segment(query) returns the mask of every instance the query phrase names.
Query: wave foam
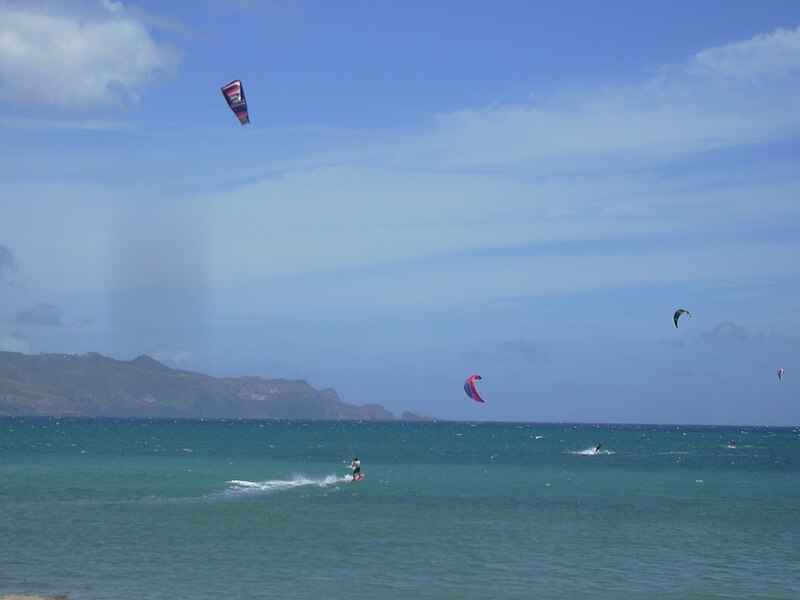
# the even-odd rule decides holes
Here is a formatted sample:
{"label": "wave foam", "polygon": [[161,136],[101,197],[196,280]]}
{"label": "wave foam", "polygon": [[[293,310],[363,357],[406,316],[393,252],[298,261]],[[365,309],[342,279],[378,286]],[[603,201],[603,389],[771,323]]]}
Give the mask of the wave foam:
{"label": "wave foam", "polygon": [[594,447],[583,450],[577,451],[571,451],[567,452],[568,454],[577,455],[591,456],[606,455],[611,455],[615,454],[613,451],[605,450],[596,451]]}
{"label": "wave foam", "polygon": [[288,480],[270,480],[258,482],[254,482],[243,480],[232,480],[225,482],[230,486],[227,491],[230,493],[243,493],[276,492],[304,486],[310,486],[325,487],[336,483],[345,482],[349,477],[341,477],[334,475],[329,475],[320,479],[315,479],[300,475]]}

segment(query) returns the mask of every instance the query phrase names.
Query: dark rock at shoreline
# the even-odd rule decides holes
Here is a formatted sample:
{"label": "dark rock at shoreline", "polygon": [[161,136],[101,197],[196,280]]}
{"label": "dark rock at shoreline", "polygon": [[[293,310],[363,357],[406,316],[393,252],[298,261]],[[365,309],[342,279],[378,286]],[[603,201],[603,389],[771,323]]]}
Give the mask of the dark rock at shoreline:
{"label": "dark rock at shoreline", "polygon": [[406,421],[431,422],[437,421],[436,417],[425,415],[417,411],[407,411],[402,412],[401,420]]}

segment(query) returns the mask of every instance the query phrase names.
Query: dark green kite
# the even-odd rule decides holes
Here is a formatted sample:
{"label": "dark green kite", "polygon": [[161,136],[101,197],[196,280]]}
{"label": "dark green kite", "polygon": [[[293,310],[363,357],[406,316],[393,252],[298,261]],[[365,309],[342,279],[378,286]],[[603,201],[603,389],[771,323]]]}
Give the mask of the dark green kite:
{"label": "dark green kite", "polygon": [[673,317],[673,321],[676,328],[678,327],[678,322],[680,317],[684,314],[688,315],[691,319],[691,316],[690,312],[684,309],[679,309],[674,313]]}

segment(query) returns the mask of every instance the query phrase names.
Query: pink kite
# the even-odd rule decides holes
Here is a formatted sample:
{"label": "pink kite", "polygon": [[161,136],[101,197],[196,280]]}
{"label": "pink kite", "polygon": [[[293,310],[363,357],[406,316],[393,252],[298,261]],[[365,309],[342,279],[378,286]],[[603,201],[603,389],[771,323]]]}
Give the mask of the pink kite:
{"label": "pink kite", "polygon": [[464,389],[467,395],[474,400],[478,402],[484,403],[485,402],[481,397],[476,388],[476,380],[482,379],[481,375],[475,374],[470,377],[465,381],[464,385]]}
{"label": "pink kite", "polygon": [[249,124],[249,120],[247,104],[242,83],[238,80],[235,80],[230,83],[222,87],[221,90],[229,106],[242,125]]}

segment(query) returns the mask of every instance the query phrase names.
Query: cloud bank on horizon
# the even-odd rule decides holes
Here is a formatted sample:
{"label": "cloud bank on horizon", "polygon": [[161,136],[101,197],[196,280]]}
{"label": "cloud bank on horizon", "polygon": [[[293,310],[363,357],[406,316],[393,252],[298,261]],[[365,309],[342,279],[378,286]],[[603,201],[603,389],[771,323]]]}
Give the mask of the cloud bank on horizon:
{"label": "cloud bank on horizon", "polygon": [[[348,402],[381,402],[396,413],[410,407],[445,418],[662,421],[675,419],[664,407],[666,381],[674,381],[675,352],[693,355],[675,391],[689,398],[733,395],[747,422],[797,422],[800,414],[776,403],[763,417],[745,404],[759,390],[756,382],[694,377],[721,352],[738,376],[756,354],[765,372],[797,355],[800,260],[797,149],[800,131],[800,27],[792,24],[699,50],[680,61],[652,66],[649,75],[623,81],[531,81],[527,99],[475,106],[455,100],[449,110],[431,112],[400,132],[387,114],[384,127],[344,129],[309,114],[305,123],[272,123],[265,105],[282,91],[259,79],[264,59],[245,35],[233,49],[221,44],[226,20],[252,16],[248,9],[222,18],[213,3],[200,3],[197,13],[211,10],[220,25],[187,14],[155,15],[164,8],[109,2],[0,2],[0,118],[16,142],[14,152],[5,149],[0,194],[9,199],[0,229],[0,347],[40,351],[99,351],[122,357],[150,352],[171,364],[222,373],[304,377],[337,389]],[[463,371],[483,371],[492,397],[514,398],[489,416],[457,403]],[[241,75],[253,107],[253,122],[245,132],[232,124],[217,87]],[[720,403],[699,405],[677,402],[677,420],[718,422],[730,414]],[[82,119],[96,111],[136,123],[131,127],[64,130],[64,117]],[[398,370],[425,373],[412,389],[417,405],[391,383]],[[687,304],[698,317],[686,331],[670,331],[672,310]],[[180,19],[203,37],[177,34]],[[652,359],[631,375],[630,363]],[[598,407],[596,394],[617,399]],[[547,399],[532,407],[529,395]]]}

